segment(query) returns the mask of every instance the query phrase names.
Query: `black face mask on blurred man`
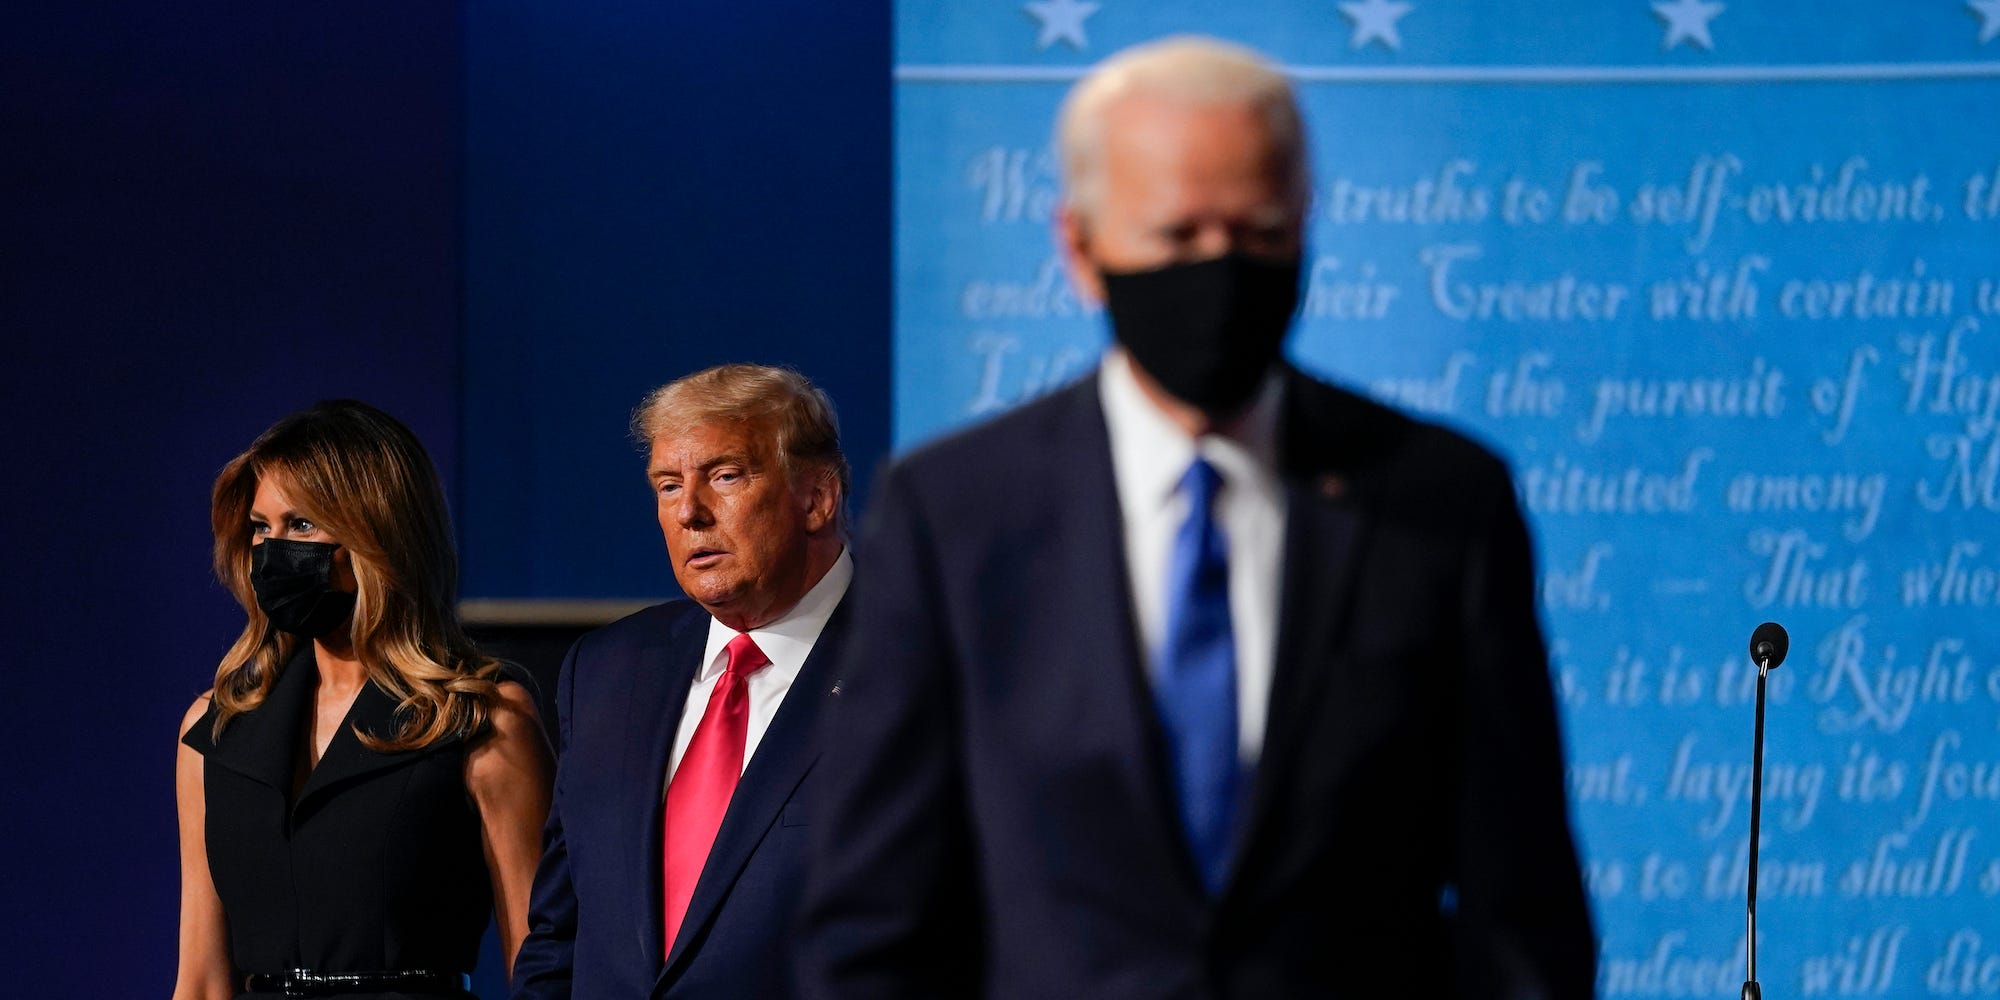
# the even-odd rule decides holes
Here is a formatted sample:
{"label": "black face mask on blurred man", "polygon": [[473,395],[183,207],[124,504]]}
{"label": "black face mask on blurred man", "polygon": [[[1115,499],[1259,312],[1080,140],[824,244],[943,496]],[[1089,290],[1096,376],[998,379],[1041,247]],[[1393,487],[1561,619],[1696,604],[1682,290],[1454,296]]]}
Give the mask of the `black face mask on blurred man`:
{"label": "black face mask on blurred man", "polygon": [[1135,272],[1101,272],[1114,336],[1141,369],[1174,397],[1216,417],[1234,414],[1245,406],[1279,356],[1298,301],[1301,261],[1296,257],[1277,260],[1232,252],[1220,257]]}
{"label": "black face mask on blurred man", "polygon": [[339,544],[270,538],[252,547],[250,576],[257,603],[276,629],[305,638],[320,638],[333,632],[348,620],[354,609],[356,594],[337,590],[333,584],[334,556]]}

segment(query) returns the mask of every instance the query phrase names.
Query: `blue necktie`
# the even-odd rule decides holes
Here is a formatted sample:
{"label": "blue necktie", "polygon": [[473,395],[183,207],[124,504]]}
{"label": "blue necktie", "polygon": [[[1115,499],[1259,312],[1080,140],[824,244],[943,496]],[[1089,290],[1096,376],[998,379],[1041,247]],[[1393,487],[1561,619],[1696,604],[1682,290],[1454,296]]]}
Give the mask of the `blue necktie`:
{"label": "blue necktie", "polygon": [[1189,500],[1189,514],[1176,534],[1168,565],[1165,629],[1156,667],[1154,693],[1170,752],[1184,833],[1210,894],[1219,894],[1227,870],[1238,774],[1235,652],[1228,600],[1227,542],[1214,518],[1213,502],[1221,481],[1214,468],[1197,456],[1181,480],[1178,491]]}

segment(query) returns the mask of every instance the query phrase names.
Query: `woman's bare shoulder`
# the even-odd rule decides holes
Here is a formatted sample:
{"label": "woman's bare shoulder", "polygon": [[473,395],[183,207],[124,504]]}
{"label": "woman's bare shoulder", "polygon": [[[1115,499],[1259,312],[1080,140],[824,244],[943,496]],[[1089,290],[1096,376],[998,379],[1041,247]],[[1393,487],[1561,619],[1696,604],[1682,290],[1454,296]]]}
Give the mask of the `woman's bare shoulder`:
{"label": "woman's bare shoulder", "polygon": [[494,733],[502,737],[533,734],[540,737],[541,725],[534,695],[526,685],[512,679],[503,679],[496,684],[497,696],[489,707],[488,716]]}
{"label": "woman's bare shoulder", "polygon": [[212,690],[204,692],[196,698],[184,716],[180,729],[179,735],[184,738],[187,733],[207,712],[212,703],[213,695]]}

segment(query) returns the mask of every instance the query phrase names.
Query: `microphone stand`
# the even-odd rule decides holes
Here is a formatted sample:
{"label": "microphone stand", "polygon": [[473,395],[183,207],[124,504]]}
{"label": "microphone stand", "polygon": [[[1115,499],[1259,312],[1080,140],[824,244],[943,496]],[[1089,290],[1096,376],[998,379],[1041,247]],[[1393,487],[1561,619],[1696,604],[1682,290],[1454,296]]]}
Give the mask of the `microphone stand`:
{"label": "microphone stand", "polygon": [[1756,977],[1756,904],[1760,827],[1761,776],[1764,740],[1766,681],[1770,666],[1770,657],[1767,653],[1760,658],[1756,695],[1753,761],[1753,771],[1746,913],[1746,980],[1742,988],[1741,1000],[1761,1000],[1761,989]]}

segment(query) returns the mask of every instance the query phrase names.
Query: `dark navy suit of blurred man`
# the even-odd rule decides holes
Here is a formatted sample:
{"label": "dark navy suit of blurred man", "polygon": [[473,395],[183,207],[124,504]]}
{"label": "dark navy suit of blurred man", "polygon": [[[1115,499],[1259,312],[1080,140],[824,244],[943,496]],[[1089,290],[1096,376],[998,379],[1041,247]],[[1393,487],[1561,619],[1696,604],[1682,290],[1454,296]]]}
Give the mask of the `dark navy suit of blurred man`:
{"label": "dark navy suit of blurred man", "polygon": [[651,445],[648,472],[676,578],[690,599],[655,606],[581,638],[564,663],[557,691],[560,743],[556,790],[531,903],[529,933],[514,966],[516,1000],[659,998],[784,998],[794,994],[792,932],[803,875],[809,780],[819,754],[817,719],[835,681],[834,664],[844,634],[842,600],[853,572],[841,522],[847,475],[831,403],[799,375],[786,370],[734,364],[692,375],[655,391],[634,415],[634,431]]}
{"label": "dark navy suit of blurred man", "polygon": [[1289,86],[1250,52],[1184,39],[1118,56],[1080,83],[1065,107],[1060,136],[1071,197],[1060,222],[1073,276],[1087,296],[1105,303],[1118,345],[1088,379],[902,459],[882,477],[860,545],[865,561],[839,701],[831,705],[806,913],[809,983],[822,998],[980,997],[1003,998],[1589,997],[1596,951],[1566,814],[1559,735],[1536,610],[1531,550],[1504,465],[1469,440],[1311,379],[1278,360],[1297,294],[1307,189],[1302,135]]}

